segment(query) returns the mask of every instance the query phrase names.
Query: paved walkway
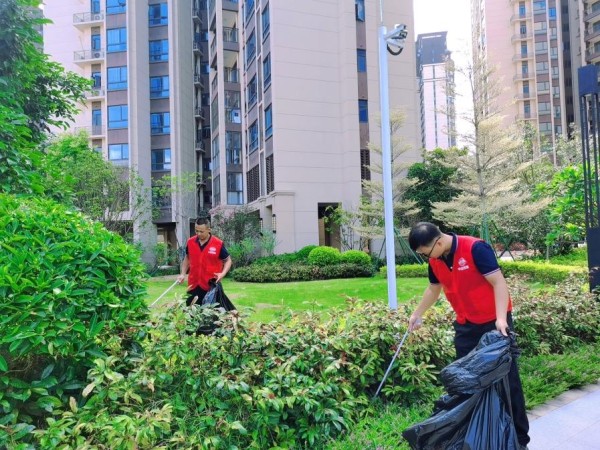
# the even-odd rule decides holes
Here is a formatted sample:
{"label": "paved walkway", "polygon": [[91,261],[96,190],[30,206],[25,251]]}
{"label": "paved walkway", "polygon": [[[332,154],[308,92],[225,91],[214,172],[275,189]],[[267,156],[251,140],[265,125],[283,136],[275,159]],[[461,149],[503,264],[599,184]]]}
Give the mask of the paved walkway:
{"label": "paved walkway", "polygon": [[570,390],[544,405],[538,407],[529,412],[531,442],[528,446],[529,450],[600,450],[600,382],[580,389]]}

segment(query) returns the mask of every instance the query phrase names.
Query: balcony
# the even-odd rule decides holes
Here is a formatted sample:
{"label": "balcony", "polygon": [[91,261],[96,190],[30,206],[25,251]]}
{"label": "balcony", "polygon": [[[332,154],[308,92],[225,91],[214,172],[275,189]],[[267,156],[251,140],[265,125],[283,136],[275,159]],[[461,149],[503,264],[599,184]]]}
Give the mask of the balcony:
{"label": "balcony", "polygon": [[514,75],[513,77],[513,81],[517,81],[531,79],[533,78],[533,74],[528,72],[522,72],[522,73]]}
{"label": "balcony", "polygon": [[238,43],[238,29],[236,28],[232,28],[224,27],[223,30],[223,38],[224,42]]}
{"label": "balcony", "polygon": [[198,152],[205,152],[205,148],[203,142],[200,140],[196,140],[195,145],[195,151]]}
{"label": "balcony", "polygon": [[519,100],[527,100],[532,98],[533,97],[531,93],[529,92],[524,92],[515,96],[516,99]]}
{"label": "balcony", "polygon": [[521,54],[514,55],[512,59],[515,62],[533,58],[533,53],[519,53]]}
{"label": "balcony", "polygon": [[224,68],[224,81],[230,83],[239,83],[239,71],[238,69],[230,68],[226,68],[228,67]]}
{"label": "balcony", "polygon": [[513,23],[517,21],[527,20],[532,18],[532,14],[530,13],[527,13],[523,14],[514,14],[510,19],[511,23]]}
{"label": "balcony", "polygon": [[534,115],[530,112],[522,112],[524,113],[519,113],[519,114],[515,116],[515,120],[519,121],[526,120],[531,120],[535,119]]}
{"label": "balcony", "polygon": [[529,39],[533,37],[532,33],[527,33],[523,34],[516,34],[512,36],[511,41],[513,43],[517,41],[525,40]]}
{"label": "balcony", "polygon": [[73,24],[75,27],[82,28],[93,25],[103,22],[105,17],[104,12],[100,11],[98,12],[89,12],[79,13],[73,14]]}
{"label": "balcony", "polygon": [[201,46],[201,42],[198,40],[194,40],[193,43],[193,51],[198,53],[201,55],[202,55]]}
{"label": "balcony", "polygon": [[194,74],[194,84],[202,86],[203,84],[202,82],[202,78],[201,74]]}
{"label": "balcony", "polygon": [[90,138],[97,138],[104,137],[105,135],[105,131],[104,126],[100,125],[91,125],[93,126],[79,127],[74,128],[75,133],[84,132],[88,134]]}
{"label": "balcony", "polygon": [[199,22],[201,21],[201,15],[200,17],[201,12],[200,8],[196,7],[193,7],[192,10],[192,19]]}
{"label": "balcony", "polygon": [[596,38],[600,37],[600,30],[596,30],[598,31],[592,32],[590,33],[585,35],[585,40],[586,42],[590,42],[596,40]]}
{"label": "balcony", "polygon": [[93,50],[74,51],[74,62],[77,64],[84,64],[90,62],[100,61],[104,59],[105,55],[105,51],[102,49],[97,49]]}
{"label": "balcony", "polygon": [[241,122],[241,109],[239,108],[225,108],[225,115],[226,121],[227,123],[231,123],[240,124]]}
{"label": "balcony", "polygon": [[88,100],[100,99],[105,97],[106,93],[105,94],[105,89],[102,87],[94,87],[89,91],[85,92],[85,98]]}
{"label": "balcony", "polygon": [[584,16],[584,22],[588,22],[597,17],[600,16],[600,9],[598,10],[589,12],[589,13]]}
{"label": "balcony", "polygon": [[587,52],[586,53],[586,60],[588,63],[595,62],[600,58],[600,50],[592,50]]}
{"label": "balcony", "polygon": [[202,113],[202,107],[198,106],[197,105],[194,109],[194,113],[196,118],[204,119],[204,117]]}

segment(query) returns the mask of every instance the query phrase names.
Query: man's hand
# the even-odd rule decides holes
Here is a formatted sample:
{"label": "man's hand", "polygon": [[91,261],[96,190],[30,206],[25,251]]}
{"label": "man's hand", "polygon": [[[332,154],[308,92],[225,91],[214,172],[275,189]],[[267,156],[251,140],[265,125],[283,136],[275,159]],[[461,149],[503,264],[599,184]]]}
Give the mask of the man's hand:
{"label": "man's hand", "polygon": [[177,283],[181,284],[185,279],[185,274],[182,274],[178,275],[177,280],[176,278]]}
{"label": "man's hand", "polygon": [[214,273],[215,277],[215,284],[220,282],[225,276],[226,274],[222,272],[220,273]]}
{"label": "man's hand", "polygon": [[418,329],[422,326],[422,317],[413,313],[410,318],[409,321],[409,328],[408,326],[409,331],[414,331]]}
{"label": "man's hand", "polygon": [[496,327],[496,329],[502,333],[503,335],[507,337],[509,328],[506,320],[504,319],[497,319],[495,323]]}

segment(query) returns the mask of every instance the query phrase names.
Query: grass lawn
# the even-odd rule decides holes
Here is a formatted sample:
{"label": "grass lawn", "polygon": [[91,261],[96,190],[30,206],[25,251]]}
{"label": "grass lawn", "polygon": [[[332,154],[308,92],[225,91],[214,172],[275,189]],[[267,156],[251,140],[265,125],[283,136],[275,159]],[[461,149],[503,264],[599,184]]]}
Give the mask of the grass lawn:
{"label": "grass lawn", "polygon": [[[251,315],[251,320],[267,322],[277,318],[278,313],[291,309],[295,311],[312,310],[317,312],[326,310],[330,308],[343,305],[347,297],[354,297],[366,300],[380,301],[387,304],[387,279],[377,274],[374,278],[339,279],[302,282],[276,283],[248,283],[236,282],[228,279],[224,280],[223,285],[226,294],[239,309],[246,307],[255,309]],[[428,284],[428,278],[397,278],[397,294],[399,303],[415,297],[419,298]],[[155,301],[173,282],[175,277],[171,280],[157,279],[150,279],[147,284],[149,304]],[[185,286],[177,286],[159,301],[155,307],[185,295]]]}

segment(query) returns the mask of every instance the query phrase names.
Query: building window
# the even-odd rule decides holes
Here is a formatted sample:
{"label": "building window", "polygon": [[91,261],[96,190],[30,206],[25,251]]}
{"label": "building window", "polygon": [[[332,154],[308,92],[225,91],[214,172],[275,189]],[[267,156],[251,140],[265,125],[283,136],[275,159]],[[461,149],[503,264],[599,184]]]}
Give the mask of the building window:
{"label": "building window", "polygon": [[169,98],[169,76],[162,76],[150,77],[150,98]]}
{"label": "building window", "polygon": [[265,132],[265,137],[267,138],[273,135],[272,122],[272,106],[270,105],[266,108],[264,112]]}
{"label": "building window", "polygon": [[168,61],[169,53],[168,44],[168,40],[164,39],[165,40],[157,40],[149,41],[149,62],[163,62]]}
{"label": "building window", "polygon": [[217,206],[221,203],[220,190],[220,175],[218,175],[214,178],[213,185],[213,206]]}
{"label": "building window", "polygon": [[98,135],[103,134],[102,131],[102,114],[100,109],[93,109],[92,112],[92,135]]}
{"label": "building window", "polygon": [[128,105],[116,105],[114,106],[108,106],[108,128],[113,129],[128,128]]}
{"label": "building window", "polygon": [[525,2],[521,2],[520,4],[519,2],[519,16],[521,17],[525,17],[526,15],[526,7],[524,3]]}
{"label": "building window", "polygon": [[108,159],[112,161],[128,160],[129,158],[128,144],[109,144],[108,147]]}
{"label": "building window", "polygon": [[271,82],[271,61],[270,54],[264,58],[263,63],[263,82],[264,90]]}
{"label": "building window", "polygon": [[366,50],[362,49],[357,49],[357,71],[360,72],[366,72],[367,69],[366,64]]}
{"label": "building window", "polygon": [[545,0],[541,1],[534,1],[533,4],[533,10],[534,12],[545,11],[546,7],[546,4]]}
{"label": "building window", "polygon": [[254,58],[256,51],[256,36],[254,31],[253,31],[247,40],[246,45],[246,65],[248,65],[250,61]]}
{"label": "building window", "polygon": [[359,21],[364,22],[365,20],[365,7],[364,0],[355,0],[355,10],[356,20]]}
{"label": "building window", "polygon": [[268,33],[269,33],[270,27],[269,5],[267,4],[262,13],[261,19],[262,23],[262,34],[263,40]]}
{"label": "building window", "polygon": [[359,100],[358,102],[359,114],[359,122],[363,123],[367,123],[368,121],[368,101],[366,100]]}
{"label": "building window", "polygon": [[170,112],[164,112],[162,113],[152,113],[150,118],[151,122],[151,135],[170,134]]}
{"label": "building window", "polygon": [[151,152],[151,171],[166,171],[171,170],[171,149],[152,149]]}
{"label": "building window", "polygon": [[556,18],[556,8],[554,7],[550,7],[548,11],[549,18],[553,19]]}
{"label": "building window", "polygon": [[126,0],[106,0],[106,13],[109,14],[114,14],[125,13],[126,9]]}
{"label": "building window", "polygon": [[91,49],[94,50],[100,50],[101,48],[101,38],[100,34],[92,34],[91,37]]}
{"label": "building window", "polygon": [[91,13],[94,14],[100,13],[101,8],[100,4],[100,0],[91,0],[90,5],[91,9]]}
{"label": "building window", "polygon": [[149,26],[159,26],[168,24],[168,12],[167,3],[161,3],[157,4],[149,5]]}
{"label": "building window", "polygon": [[239,205],[243,204],[243,177],[242,173],[227,173],[227,203],[231,205]]}
{"label": "building window", "polygon": [[269,155],[265,160],[266,172],[266,190],[267,194],[273,191],[274,189],[274,174],[273,155]]}
{"label": "building window", "polygon": [[250,81],[248,84],[247,89],[248,108],[249,108],[255,104],[257,100],[257,78],[255,75]]}
{"label": "building window", "polygon": [[254,121],[250,126],[248,130],[249,153],[251,153],[256,150],[258,149],[258,121]]}
{"label": "building window", "polygon": [[126,28],[118,28],[114,29],[107,29],[107,52],[121,52],[127,50],[127,32]]}
{"label": "building window", "polygon": [[260,195],[260,186],[259,169],[259,165],[255,166],[247,172],[247,199],[248,203],[249,203],[258,199]]}
{"label": "building window", "polygon": [[207,75],[210,74],[210,65],[208,61],[202,61],[200,67],[200,73],[203,74]]}
{"label": "building window", "polygon": [[248,21],[249,17],[250,18],[254,11],[255,1],[253,0],[246,0],[245,7],[245,21]]}
{"label": "building window", "polygon": [[368,149],[361,149],[360,151],[361,169],[361,180],[369,180],[371,179],[370,166],[370,153]]}
{"label": "building window", "polygon": [[91,86],[95,89],[97,89],[101,88],[102,84],[101,83],[101,72],[97,71],[93,71],[91,75],[91,79],[93,80],[93,86]]}
{"label": "building window", "polygon": [[117,67],[108,67],[107,72],[108,81],[107,88],[109,91],[118,90],[122,90],[127,89],[127,66],[121,66]]}
{"label": "building window", "polygon": [[241,156],[241,133],[230,131],[226,131],[226,163],[238,165],[242,163]]}

